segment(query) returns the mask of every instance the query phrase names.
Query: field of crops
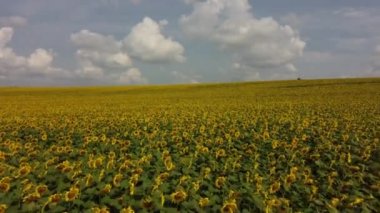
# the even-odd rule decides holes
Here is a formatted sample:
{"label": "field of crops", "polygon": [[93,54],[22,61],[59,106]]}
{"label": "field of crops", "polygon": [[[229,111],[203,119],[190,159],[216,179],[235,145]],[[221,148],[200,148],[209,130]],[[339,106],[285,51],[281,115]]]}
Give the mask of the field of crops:
{"label": "field of crops", "polygon": [[380,207],[380,79],[369,79],[294,81],[166,86],[149,86],[78,88],[0,88],[0,212],[221,212],[326,212],[377,212]]}

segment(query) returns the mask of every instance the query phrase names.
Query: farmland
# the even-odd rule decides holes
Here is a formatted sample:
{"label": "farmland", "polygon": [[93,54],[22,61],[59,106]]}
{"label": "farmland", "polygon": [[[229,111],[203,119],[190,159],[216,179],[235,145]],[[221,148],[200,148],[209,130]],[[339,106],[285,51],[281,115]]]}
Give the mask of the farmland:
{"label": "farmland", "polygon": [[281,212],[315,212],[319,211],[374,212],[380,208],[380,78],[369,79],[313,80],[193,85],[104,87],[50,88],[0,88],[0,212],[84,212],[139,212],[143,211],[182,212]]}

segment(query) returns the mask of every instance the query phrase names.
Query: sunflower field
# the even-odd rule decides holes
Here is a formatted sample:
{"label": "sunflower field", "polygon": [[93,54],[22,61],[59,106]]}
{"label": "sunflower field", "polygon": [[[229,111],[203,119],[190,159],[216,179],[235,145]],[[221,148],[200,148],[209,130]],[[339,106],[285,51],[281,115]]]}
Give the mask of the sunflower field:
{"label": "sunflower field", "polygon": [[91,87],[63,88],[26,88],[8,87],[0,88],[0,212],[198,212],[379,212],[380,205],[380,78],[367,79],[317,80],[160,86]]}

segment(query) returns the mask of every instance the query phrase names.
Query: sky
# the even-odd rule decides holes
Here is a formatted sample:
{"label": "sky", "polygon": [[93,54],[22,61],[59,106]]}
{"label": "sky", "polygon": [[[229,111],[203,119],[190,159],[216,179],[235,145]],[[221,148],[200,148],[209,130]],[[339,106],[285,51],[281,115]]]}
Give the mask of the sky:
{"label": "sky", "polygon": [[380,77],[380,0],[324,0],[312,1],[290,0],[131,0],[0,0],[0,86],[51,86],[96,85],[163,84],[250,81],[293,79],[300,77],[304,79],[329,78]]}

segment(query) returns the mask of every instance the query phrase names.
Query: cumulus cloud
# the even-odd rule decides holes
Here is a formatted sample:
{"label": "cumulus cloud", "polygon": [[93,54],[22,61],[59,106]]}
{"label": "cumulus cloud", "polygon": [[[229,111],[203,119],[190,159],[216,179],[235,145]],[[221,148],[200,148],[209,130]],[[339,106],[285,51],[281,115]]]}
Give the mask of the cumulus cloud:
{"label": "cumulus cloud", "polygon": [[160,63],[169,62],[181,62],[185,61],[184,52],[184,47],[179,43],[173,40],[172,38],[164,36],[161,31],[163,27],[167,24],[167,21],[162,21],[158,23],[150,18],[149,17],[145,17],[142,22],[133,27],[130,34],[126,38],[124,42],[127,48],[131,51],[131,55],[136,58],[144,62]]}
{"label": "cumulus cloud", "polygon": [[205,1],[193,3],[193,11],[187,15],[183,15],[180,19],[180,24],[185,34],[191,37],[211,40],[220,46],[223,50],[232,52],[237,62],[247,67],[263,69],[277,67],[284,67],[294,71],[295,67],[292,62],[302,55],[305,46],[305,42],[301,40],[297,31],[287,25],[281,25],[271,17],[259,18],[254,17],[251,11],[251,7],[248,0],[238,0],[234,1],[226,0],[209,0]]}
{"label": "cumulus cloud", "polygon": [[17,16],[9,16],[7,17],[0,17],[0,27],[21,27],[26,25],[27,23],[27,19],[23,17]]}
{"label": "cumulus cloud", "polygon": [[35,50],[28,56],[21,56],[15,53],[13,49],[7,45],[11,41],[14,32],[13,28],[8,27],[0,28],[0,74],[3,79],[14,76],[32,76],[36,75],[43,76],[47,76],[53,78],[66,76],[67,77],[70,75],[65,70],[51,66],[54,59],[54,54],[50,51],[40,48]]}
{"label": "cumulus cloud", "polygon": [[76,53],[77,58],[79,62],[80,67],[78,71],[79,73],[85,76],[97,78],[103,77],[103,70],[124,70],[132,66],[132,61],[128,54],[122,47],[122,43],[111,36],[107,36],[87,30],[82,30],[78,32],[71,35],[70,38],[72,42],[78,49]]}
{"label": "cumulus cloud", "polygon": [[132,68],[127,71],[121,74],[118,80],[119,83],[132,84],[142,84],[147,83],[147,81],[142,75],[139,69],[135,68]]}

